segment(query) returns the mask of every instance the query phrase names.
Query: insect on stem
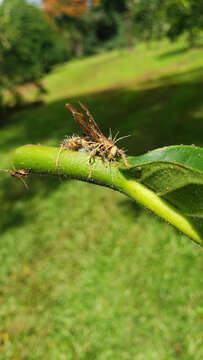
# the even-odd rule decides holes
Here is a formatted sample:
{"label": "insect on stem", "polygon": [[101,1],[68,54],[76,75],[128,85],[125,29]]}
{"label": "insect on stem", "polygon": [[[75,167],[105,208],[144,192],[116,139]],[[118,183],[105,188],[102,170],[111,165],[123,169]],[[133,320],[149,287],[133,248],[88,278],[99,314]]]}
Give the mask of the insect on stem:
{"label": "insect on stem", "polygon": [[[101,158],[104,163],[106,161],[110,163],[110,164],[116,161],[117,159],[122,158],[125,165],[128,166],[125,152],[117,147],[116,143],[122,139],[131,136],[129,135],[116,139],[119,133],[119,131],[112,140],[112,132],[110,128],[110,133],[109,138],[105,137],[101,131],[94,118],[90,111],[86,107],[83,103],[79,102],[80,107],[85,111],[87,117],[79,110],[74,106],[70,104],[65,105],[67,109],[71,112],[73,116],[75,121],[81,126],[85,135],[82,137],[77,136],[67,137],[63,142],[60,148],[56,163],[57,167],[59,164],[59,158],[62,150],[66,150],[67,149],[72,150],[79,151],[83,150],[89,152],[89,163],[91,167],[92,160],[97,156]],[[90,169],[90,177],[92,173],[92,169]]]}
{"label": "insect on stem", "polygon": [[22,178],[24,177],[28,177],[29,175],[29,171],[28,171],[24,169],[13,170],[7,169],[0,169],[0,171],[8,173],[13,177],[15,177],[21,180],[24,185],[26,189],[28,189],[28,185],[24,179]]}

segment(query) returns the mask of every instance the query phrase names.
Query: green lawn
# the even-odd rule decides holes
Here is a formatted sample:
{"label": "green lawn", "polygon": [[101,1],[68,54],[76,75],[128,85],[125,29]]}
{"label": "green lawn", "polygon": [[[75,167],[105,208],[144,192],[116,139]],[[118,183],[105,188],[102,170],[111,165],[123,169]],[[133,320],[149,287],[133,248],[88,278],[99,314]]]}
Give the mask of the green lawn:
{"label": "green lawn", "polygon": [[[203,360],[203,253],[202,249],[170,226],[125,197],[108,189],[84,183],[52,177],[48,178],[32,176],[29,180],[29,191],[25,189],[20,181],[2,173],[0,179],[1,214],[0,227],[0,360],[171,360],[175,359],[190,360]],[[21,111],[1,120],[1,169],[10,167],[11,156],[15,147],[28,143],[40,143],[44,145],[59,145],[64,136],[79,131],[71,116],[64,108],[66,101],[76,104],[79,99],[91,109],[104,133],[108,135],[110,127],[115,134],[120,129],[120,135],[133,134],[131,138],[125,140],[120,144],[128,149],[128,154],[139,154],[160,146],[174,144],[194,144],[203,146],[203,49],[185,50],[185,43],[181,41],[173,45],[163,42],[149,46],[139,45],[133,52],[115,51],[64,64],[43,80],[49,92],[44,98],[44,104]],[[27,99],[33,95],[28,93]]]}

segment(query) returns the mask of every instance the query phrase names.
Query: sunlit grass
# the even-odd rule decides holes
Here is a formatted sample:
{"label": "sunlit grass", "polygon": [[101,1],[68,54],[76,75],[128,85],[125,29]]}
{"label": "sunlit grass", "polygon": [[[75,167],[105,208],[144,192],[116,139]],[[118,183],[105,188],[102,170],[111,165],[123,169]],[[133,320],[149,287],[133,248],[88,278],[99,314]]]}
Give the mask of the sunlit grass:
{"label": "sunlit grass", "polygon": [[[88,184],[54,178],[32,177],[29,181],[29,192],[24,188],[21,182],[2,173],[0,195],[1,199],[0,282],[0,359],[5,360],[53,360],[88,360],[92,359],[107,360],[166,360],[170,359],[199,360],[203,358],[202,336],[203,332],[203,306],[202,249],[171,227],[120,194],[110,190]],[[79,131],[70,114],[65,111],[64,104],[68,101],[75,103],[79,98],[91,109],[104,132],[108,135],[110,127],[115,133],[119,128],[121,135],[134,134],[120,145],[129,149],[129,153],[137,154],[159,146],[180,143],[203,145],[203,109],[202,104],[203,76],[202,49],[196,49],[184,52],[185,42],[170,44],[164,42],[148,47],[141,45],[132,52],[124,51],[115,51],[67,63],[57,69],[43,81],[49,92],[45,97],[43,105],[22,111],[2,120],[1,137],[1,168],[10,166],[11,155],[14,147],[28,143],[58,144],[66,134],[71,134]]]}

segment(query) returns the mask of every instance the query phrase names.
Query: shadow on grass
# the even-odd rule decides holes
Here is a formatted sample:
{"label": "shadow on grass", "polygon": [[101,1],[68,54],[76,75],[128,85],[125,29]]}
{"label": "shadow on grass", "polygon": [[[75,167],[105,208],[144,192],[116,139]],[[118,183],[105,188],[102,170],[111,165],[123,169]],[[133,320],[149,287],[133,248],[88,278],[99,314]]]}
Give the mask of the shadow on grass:
{"label": "shadow on grass", "polygon": [[127,198],[123,198],[123,200],[119,202],[119,206],[122,212],[124,213],[126,217],[131,218],[133,219],[131,220],[137,219],[140,214],[142,213],[143,209],[138,203],[131,199]]}
{"label": "shadow on grass", "polygon": [[[55,176],[39,178],[39,177],[30,176],[29,180],[25,179],[29,187],[26,189],[23,184],[19,179],[14,179],[8,176],[1,176],[1,190],[0,194],[1,212],[0,229],[0,233],[4,232],[11,229],[22,225],[27,222],[35,222],[37,216],[38,216],[40,207],[38,201],[47,198],[49,194],[54,192],[58,187],[61,183],[61,179]],[[32,204],[32,199],[34,201]]]}
{"label": "shadow on grass", "polygon": [[198,49],[202,49],[203,48],[203,44],[199,42],[199,43],[191,47],[189,43],[188,46],[184,46],[180,48],[168,51],[158,56],[159,59],[166,59],[175,56],[181,55],[186,52],[193,51]]}
{"label": "shadow on grass", "polygon": [[20,111],[27,109],[29,109],[29,110],[42,105],[44,101],[40,100],[36,100],[36,101],[29,102],[27,103],[17,104],[14,106],[10,106],[4,105],[6,106],[0,106],[0,127],[8,126],[7,125],[7,121],[10,115],[15,114]]}
{"label": "shadow on grass", "polygon": [[[99,93],[93,93],[72,98],[66,98],[40,106],[31,110],[24,110],[10,117],[10,122],[11,128],[14,123],[18,127],[13,135],[7,138],[1,140],[2,150],[9,150],[10,148],[28,143],[38,143],[58,145],[66,134],[81,133],[80,129],[73,119],[71,114],[66,111],[64,104],[68,102],[76,104],[78,100],[84,102],[94,115],[103,132],[108,136],[110,127],[115,134],[120,129],[120,136],[128,134],[133,134],[130,138],[120,143],[129,149],[129,154],[137,154],[160,146],[180,143],[201,145],[203,142],[202,134],[203,130],[203,114],[202,103],[203,81],[203,67],[189,72],[174,74],[157,80],[153,80],[143,83],[145,89],[137,90],[122,88],[108,89]],[[8,121],[8,133],[9,131],[9,119]]]}
{"label": "shadow on grass", "polygon": [[[203,87],[203,67],[184,73],[178,73],[155,80],[150,80],[142,84],[142,89],[136,90],[119,87],[99,92],[87,94],[72,98],[66,98],[34,108],[21,111],[9,117],[7,127],[4,127],[1,142],[2,154],[7,154],[11,149],[29,143],[58,146],[65,135],[81,133],[71,114],[65,109],[64,104],[68,102],[76,104],[79,99],[91,110],[105,135],[109,135],[110,127],[114,134],[119,130],[121,135],[133,134],[130,138],[120,142],[120,146],[127,148],[129,155],[137,155],[158,147],[175,144],[190,144],[203,145],[203,103],[202,99]],[[2,219],[3,223],[1,229],[5,230],[12,226],[16,226],[28,220],[25,214],[26,203],[32,200],[39,188],[42,196],[47,196],[61,185],[59,179],[38,179],[27,192],[20,183],[14,185],[17,179],[9,179],[2,174],[1,179],[2,197],[1,202],[6,204],[3,210],[4,214]],[[13,204],[17,202],[19,209],[13,208]],[[133,212],[135,206],[133,202]]]}
{"label": "shadow on grass", "polygon": [[179,49],[171,50],[161,54],[160,56],[159,54],[159,59],[164,59],[175,56],[180,55],[181,55],[187,51],[191,50],[190,49],[189,46],[185,46],[180,48]]}

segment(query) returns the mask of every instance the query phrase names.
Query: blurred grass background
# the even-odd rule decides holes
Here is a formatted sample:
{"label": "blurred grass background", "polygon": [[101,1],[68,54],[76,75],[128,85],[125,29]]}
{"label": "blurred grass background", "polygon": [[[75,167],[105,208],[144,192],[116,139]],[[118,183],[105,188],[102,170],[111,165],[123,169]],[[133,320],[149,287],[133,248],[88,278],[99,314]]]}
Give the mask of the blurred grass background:
{"label": "blurred grass background", "polygon": [[[0,360],[59,360],[64,359],[97,360],[168,360],[172,359],[199,360],[203,358],[203,274],[202,249],[170,226],[125,197],[108,189],[74,181],[32,176],[29,180],[29,191],[25,189],[20,181],[2,173],[0,179],[1,214],[0,225],[1,234],[0,243]],[[44,78],[43,83],[48,92],[43,98],[44,103],[37,107],[31,107],[1,119],[1,167],[10,169],[12,153],[16,147],[28,143],[58,146],[65,135],[80,132],[64,105],[67,101],[76,104],[79,99],[91,110],[104,133],[109,135],[109,127],[115,133],[119,130],[121,135],[132,134],[131,138],[124,140],[121,145],[125,147],[130,155],[136,155],[160,146],[175,144],[193,144],[203,146],[203,50],[199,48],[187,50],[183,39],[173,44],[164,41],[147,46],[140,43],[134,50],[114,50],[82,59],[74,60],[56,68],[51,74]],[[31,100],[34,91],[24,88],[24,95]]]}

